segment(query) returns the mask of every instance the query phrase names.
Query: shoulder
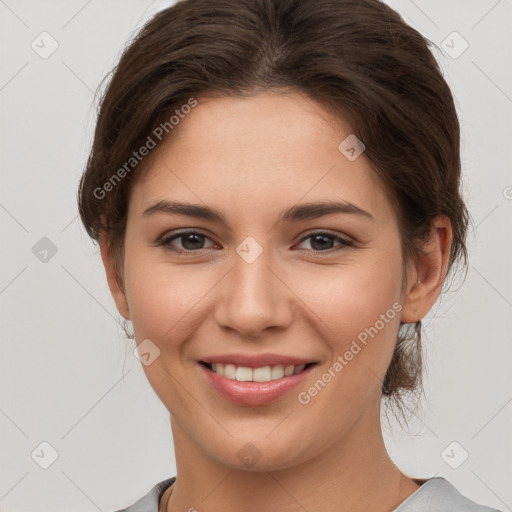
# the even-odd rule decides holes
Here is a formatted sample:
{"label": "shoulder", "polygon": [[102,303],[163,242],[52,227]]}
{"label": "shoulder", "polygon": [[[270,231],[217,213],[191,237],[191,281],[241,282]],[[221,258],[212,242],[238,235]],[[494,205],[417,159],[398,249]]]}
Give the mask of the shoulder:
{"label": "shoulder", "polygon": [[148,493],[143,496],[137,501],[130,506],[124,509],[115,512],[158,512],[160,498],[168,487],[174,482],[176,477],[172,477],[155,484]]}
{"label": "shoulder", "polygon": [[[410,496],[397,508],[392,512],[501,512],[499,511],[476,503],[461,494],[452,484],[442,477],[436,477],[428,480],[416,491]],[[149,492],[129,507],[115,512],[158,512],[159,501],[166,489],[175,481],[175,476],[155,484]]]}
{"label": "shoulder", "polygon": [[436,477],[427,480],[420,488],[411,495],[397,508],[392,512],[487,512],[500,512],[500,511],[475,503],[463,495],[448,481],[441,477]]}

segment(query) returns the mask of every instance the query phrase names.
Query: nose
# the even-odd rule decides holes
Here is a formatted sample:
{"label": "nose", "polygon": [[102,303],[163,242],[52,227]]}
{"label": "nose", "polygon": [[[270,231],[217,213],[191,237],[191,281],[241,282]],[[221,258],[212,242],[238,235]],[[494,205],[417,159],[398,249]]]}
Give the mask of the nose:
{"label": "nose", "polygon": [[264,250],[256,260],[249,263],[237,254],[234,255],[234,267],[223,280],[217,305],[215,311],[215,317],[217,322],[221,327],[234,330],[246,338],[256,338],[271,328],[277,329],[287,327],[292,321],[292,306],[293,294],[283,282],[283,278],[272,264],[269,251]]}

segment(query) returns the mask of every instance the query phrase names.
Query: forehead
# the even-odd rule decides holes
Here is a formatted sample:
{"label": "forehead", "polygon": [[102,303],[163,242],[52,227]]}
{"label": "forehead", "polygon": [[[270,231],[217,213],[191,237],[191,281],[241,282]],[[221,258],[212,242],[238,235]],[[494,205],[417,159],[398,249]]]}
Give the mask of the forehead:
{"label": "forehead", "polygon": [[204,203],[224,210],[228,207],[237,207],[240,215],[260,213],[263,207],[269,215],[275,207],[294,204],[300,201],[333,200],[345,200],[358,204],[377,216],[391,213],[390,205],[381,182],[364,153],[355,160],[350,160],[339,148],[340,143],[353,133],[347,121],[334,116],[324,107],[312,99],[298,93],[279,94],[270,93],[243,98],[222,96],[197,98],[198,104],[179,120],[169,137],[154,148],[150,164],[135,184],[132,196],[135,209],[140,213],[153,201],[170,198]]}

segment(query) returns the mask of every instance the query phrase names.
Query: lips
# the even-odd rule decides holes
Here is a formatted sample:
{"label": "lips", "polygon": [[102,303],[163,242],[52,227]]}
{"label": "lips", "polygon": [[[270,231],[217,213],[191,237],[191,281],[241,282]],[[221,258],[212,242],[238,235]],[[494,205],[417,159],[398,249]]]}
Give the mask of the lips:
{"label": "lips", "polygon": [[317,362],[300,358],[273,354],[245,355],[241,354],[211,356],[199,361],[200,368],[208,383],[223,397],[237,404],[251,406],[268,404],[277,400],[288,393],[307,377]]}

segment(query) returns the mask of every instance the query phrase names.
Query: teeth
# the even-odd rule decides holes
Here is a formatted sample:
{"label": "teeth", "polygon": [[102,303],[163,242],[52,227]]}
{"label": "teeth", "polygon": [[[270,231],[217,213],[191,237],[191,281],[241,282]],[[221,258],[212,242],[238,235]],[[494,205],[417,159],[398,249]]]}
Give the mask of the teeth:
{"label": "teeth", "polygon": [[236,379],[236,366],[232,364],[225,364],[227,365],[222,365],[224,366],[224,370],[223,375],[228,378],[234,380]]}
{"label": "teeth", "polygon": [[296,366],[293,373],[294,375],[299,373],[303,371],[305,367],[305,365],[298,365],[300,366]]}
{"label": "teeth", "polygon": [[235,377],[237,381],[252,381],[253,379],[253,371],[251,368],[243,367],[237,367]]}
{"label": "teeth", "polygon": [[266,367],[257,368],[252,371],[253,377],[252,375],[252,380],[256,382],[267,382],[271,380],[271,370],[270,366],[266,366]]}
{"label": "teeth", "polygon": [[297,374],[301,372],[305,369],[305,365],[292,365],[284,367],[283,365],[267,366],[253,369],[251,368],[230,364],[214,363],[212,366],[212,370],[216,373],[229,379],[244,382],[266,382]]}
{"label": "teeth", "polygon": [[284,368],[284,376],[290,376],[292,375],[294,370],[294,366],[292,365]]}
{"label": "teeth", "polygon": [[282,365],[278,365],[271,368],[271,380],[274,380],[285,377],[284,376],[284,368]]}

